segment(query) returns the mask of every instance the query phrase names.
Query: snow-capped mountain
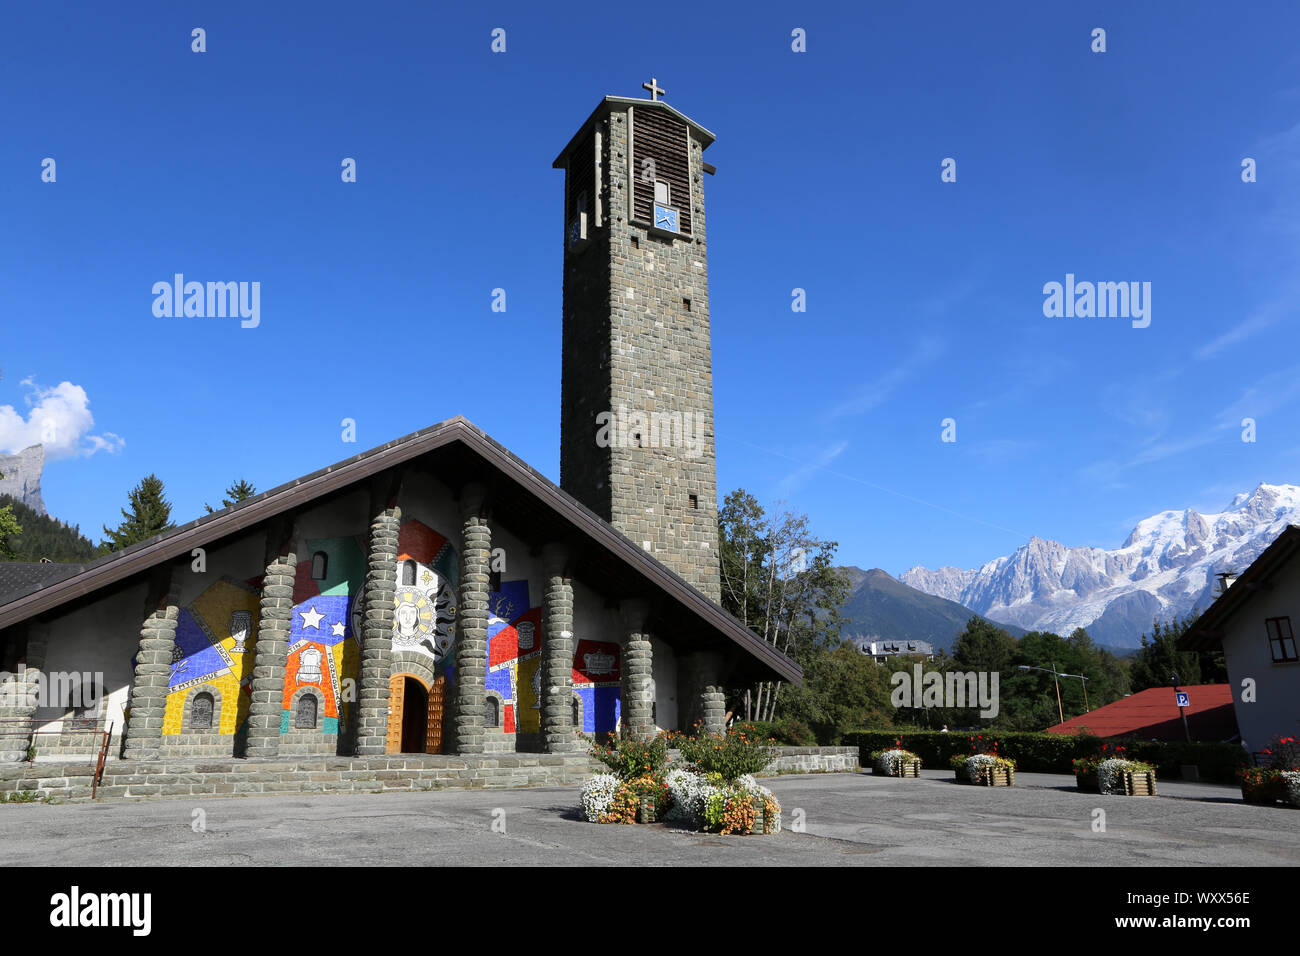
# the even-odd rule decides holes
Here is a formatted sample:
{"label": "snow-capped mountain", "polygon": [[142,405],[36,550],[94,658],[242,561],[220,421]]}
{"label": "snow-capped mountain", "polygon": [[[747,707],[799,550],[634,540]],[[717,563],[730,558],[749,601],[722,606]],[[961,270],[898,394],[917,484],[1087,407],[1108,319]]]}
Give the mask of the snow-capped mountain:
{"label": "snow-capped mountain", "polygon": [[1096,642],[1135,647],[1156,618],[1165,619],[1209,606],[1217,589],[1217,572],[1241,572],[1291,523],[1300,524],[1300,486],[1260,484],[1254,491],[1237,495],[1223,513],[1201,514],[1192,509],[1164,512],[1141,520],[1120,549],[1070,547],[1036,537],[1013,553],[972,570],[911,568],[898,578],[910,587],[965,605],[992,620],[1067,635],[1076,627],[1085,627]]}

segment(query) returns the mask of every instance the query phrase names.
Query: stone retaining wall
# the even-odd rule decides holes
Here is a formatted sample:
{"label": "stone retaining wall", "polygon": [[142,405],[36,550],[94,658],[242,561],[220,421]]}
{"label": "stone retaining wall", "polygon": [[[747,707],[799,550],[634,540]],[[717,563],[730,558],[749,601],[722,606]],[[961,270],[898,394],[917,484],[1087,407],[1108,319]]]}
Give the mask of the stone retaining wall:
{"label": "stone retaining wall", "polygon": [[[106,766],[98,792],[99,798],[141,798],[288,793],[332,793],[450,789],[495,789],[579,783],[599,767],[586,755],[502,754],[492,756],[404,755],[364,758],[261,758],[210,760],[157,760],[113,761]],[[0,767],[0,794],[27,791],[61,800],[78,801],[90,799],[93,763],[25,764]]]}
{"label": "stone retaining wall", "polygon": [[782,773],[847,772],[859,770],[859,749],[855,747],[831,747],[778,747],[778,758],[764,771],[763,776]]}
{"label": "stone retaining wall", "polygon": [[[141,798],[289,793],[330,793],[456,789],[495,789],[576,784],[605,768],[584,754],[500,754],[476,755],[396,755],[380,757],[305,757],[126,760],[113,759],[107,763],[98,793],[100,798]],[[25,791],[72,802],[90,799],[93,761],[0,765],[0,795]],[[856,747],[781,747],[773,764],[762,774],[857,771]]]}

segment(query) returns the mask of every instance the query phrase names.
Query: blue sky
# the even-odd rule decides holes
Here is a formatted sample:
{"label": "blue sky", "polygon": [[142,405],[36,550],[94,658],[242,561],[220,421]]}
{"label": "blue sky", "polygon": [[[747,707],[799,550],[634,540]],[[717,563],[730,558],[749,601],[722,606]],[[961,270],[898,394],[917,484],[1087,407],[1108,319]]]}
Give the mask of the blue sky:
{"label": "blue sky", "polygon": [[[48,509],[98,538],[140,478],[156,471],[183,522],[240,476],[264,489],[459,413],[558,480],[562,175],[550,163],[604,94],[635,96],[654,74],[673,105],[716,133],[707,188],[719,491],[744,486],[766,503],[785,498],[851,563],[897,573],[913,564],[975,566],[1040,535],[1076,545],[1118,546],[1138,518],[1168,508],[1218,509],[1259,482],[1300,482],[1300,351],[1295,322],[1300,241],[1300,9],[1293,2],[1146,4],[748,4],[744,16],[708,5],[477,5],[465,13],[421,4],[148,3],[7,5],[0,14],[0,442],[8,452],[30,442],[33,416],[56,408],[66,423],[43,481]],[[192,279],[261,282],[261,325],[248,330],[232,319],[155,318],[151,286],[179,272]],[[1126,318],[1045,318],[1043,283],[1082,280],[1151,282],[1151,326],[1136,330]],[[357,159],[358,182],[340,182],[342,157]],[[191,28],[207,30],[207,53],[191,53]],[[341,442],[341,419],[356,419],[357,444]],[[1242,158],[1257,160],[1258,182],[1241,182]],[[957,160],[957,182],[939,181],[945,157]],[[793,288],[806,289],[807,313],[791,312]],[[506,53],[490,51],[492,29],[506,29]],[[491,312],[492,289],[506,289],[507,312]],[[1106,29],[1106,53],[1090,51],[1093,28]],[[791,51],[792,29],[807,31],[807,53]],[[55,158],[57,182],[41,182],[43,158]],[[1242,418],[1256,419],[1257,441],[1242,442]],[[480,356],[480,379],[467,376],[466,355]],[[939,440],[951,416],[957,441]]]}

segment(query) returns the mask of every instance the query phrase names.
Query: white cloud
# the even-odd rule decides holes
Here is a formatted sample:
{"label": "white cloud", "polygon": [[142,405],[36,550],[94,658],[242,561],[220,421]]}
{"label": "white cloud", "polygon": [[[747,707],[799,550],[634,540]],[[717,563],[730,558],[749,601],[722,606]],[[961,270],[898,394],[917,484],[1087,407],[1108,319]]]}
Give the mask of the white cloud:
{"label": "white cloud", "polygon": [[115,452],[124,447],[124,439],[112,433],[90,434],[94,424],[87,394],[81,386],[65,381],[51,388],[42,387],[29,378],[19,383],[29,390],[25,400],[29,410],[26,417],[11,405],[0,406],[0,451],[13,453],[35,444],[43,444],[46,459],[88,456],[100,451]]}

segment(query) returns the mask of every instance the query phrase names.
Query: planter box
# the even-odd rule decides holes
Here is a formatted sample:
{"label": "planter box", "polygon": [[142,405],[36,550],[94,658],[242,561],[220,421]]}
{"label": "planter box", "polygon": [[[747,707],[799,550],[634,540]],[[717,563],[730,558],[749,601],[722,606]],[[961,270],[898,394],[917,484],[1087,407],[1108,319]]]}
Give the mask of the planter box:
{"label": "planter box", "polygon": [[897,761],[894,766],[894,773],[889,773],[881,770],[878,765],[873,767],[873,772],[877,775],[883,775],[897,777],[906,777],[919,778],[919,774],[921,767],[921,762],[919,758],[917,759]]}
{"label": "planter box", "polygon": [[644,797],[640,800],[638,816],[638,821],[643,824],[656,823],[658,818],[654,799],[650,797]]}
{"label": "planter box", "polygon": [[971,781],[979,785],[997,787],[1009,787],[1014,785],[1014,769],[1006,767],[990,767],[983,770]]}
{"label": "planter box", "polygon": [[1094,793],[1100,793],[1100,788],[1098,776],[1094,773],[1076,773],[1076,785],[1079,792]]}
{"label": "planter box", "polygon": [[1286,798],[1284,781],[1279,777],[1271,777],[1259,782],[1250,782],[1244,779],[1240,782],[1243,802],[1260,805],[1271,805]]}
{"label": "planter box", "polygon": [[770,815],[766,811],[765,802],[760,798],[754,798],[752,802],[754,814],[754,824],[752,834],[757,835],[769,835],[780,831],[780,811]]}
{"label": "planter box", "polygon": [[1157,796],[1155,773],[1153,771],[1125,771],[1123,774],[1124,796]]}

